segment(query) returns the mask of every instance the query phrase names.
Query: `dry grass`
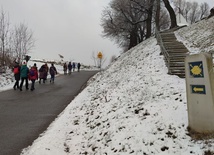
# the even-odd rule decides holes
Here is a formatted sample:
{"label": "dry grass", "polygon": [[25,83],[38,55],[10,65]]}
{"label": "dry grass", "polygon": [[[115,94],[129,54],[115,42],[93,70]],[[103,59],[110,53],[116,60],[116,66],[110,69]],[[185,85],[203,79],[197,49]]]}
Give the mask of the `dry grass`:
{"label": "dry grass", "polygon": [[186,135],[188,135],[194,140],[205,140],[214,139],[214,133],[199,133],[193,130],[189,127],[187,127],[187,131],[190,132]]}
{"label": "dry grass", "polygon": [[204,155],[214,155],[214,152],[213,152],[209,150],[207,151],[206,152],[205,150]]}

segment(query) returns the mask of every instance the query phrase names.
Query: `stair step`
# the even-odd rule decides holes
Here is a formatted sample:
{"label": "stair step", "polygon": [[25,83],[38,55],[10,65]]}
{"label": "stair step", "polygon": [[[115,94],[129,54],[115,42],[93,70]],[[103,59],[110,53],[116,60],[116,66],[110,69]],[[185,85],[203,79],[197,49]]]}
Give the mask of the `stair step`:
{"label": "stair step", "polygon": [[188,53],[189,51],[186,49],[168,49],[167,52],[174,52],[179,53],[179,52],[183,53],[184,52]]}
{"label": "stair step", "polygon": [[176,47],[169,47],[165,46],[165,49],[168,50],[186,50],[186,48]]}
{"label": "stair step", "polygon": [[162,44],[169,46],[184,46],[185,47],[182,43],[173,41],[174,42],[170,41],[172,42],[165,42]]}
{"label": "stair step", "polygon": [[186,55],[174,55],[170,54],[169,58],[170,56],[170,60],[172,60],[185,59],[186,57]]}
{"label": "stair step", "polygon": [[167,51],[170,55],[171,54],[175,53],[176,55],[176,53],[181,55],[185,55],[189,53],[187,50],[186,52],[184,48],[184,51],[183,49],[179,50],[181,49],[166,49],[166,53]]}
{"label": "stair step", "polygon": [[170,59],[170,63],[178,63],[183,61],[184,63],[184,59],[178,59],[180,60],[176,59]]}
{"label": "stair step", "polygon": [[185,62],[170,62],[169,65],[172,66],[185,66]]}
{"label": "stair step", "polygon": [[178,49],[185,49],[187,48],[183,45],[178,45],[173,43],[169,44],[168,45],[163,43],[164,46],[166,47]]}
{"label": "stair step", "polygon": [[178,38],[170,37],[162,37],[162,40],[168,42],[176,41],[177,39]]}
{"label": "stair step", "polygon": [[184,58],[188,55],[184,54],[180,53],[181,54],[174,54],[173,56],[173,53],[168,53],[171,60],[172,59],[180,58]]}
{"label": "stair step", "polygon": [[176,37],[171,35],[172,36],[168,35],[161,35],[161,38],[164,39],[172,38],[177,39]]}
{"label": "stair step", "polygon": [[185,68],[185,65],[183,64],[169,64],[169,66],[174,68],[175,67],[181,67]]}
{"label": "stair step", "polygon": [[168,52],[169,55],[176,56],[187,56],[190,55],[186,52]]}
{"label": "stair step", "polygon": [[185,66],[169,66],[170,68],[170,70],[185,70]]}

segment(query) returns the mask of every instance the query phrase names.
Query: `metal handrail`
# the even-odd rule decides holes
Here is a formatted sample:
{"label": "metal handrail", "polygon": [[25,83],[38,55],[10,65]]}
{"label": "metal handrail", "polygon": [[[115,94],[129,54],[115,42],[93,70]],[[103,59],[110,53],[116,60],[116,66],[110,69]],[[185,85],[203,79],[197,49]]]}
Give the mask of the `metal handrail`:
{"label": "metal handrail", "polygon": [[166,61],[166,65],[168,69],[168,73],[170,73],[170,58],[169,54],[166,49],[164,45],[163,44],[163,43],[160,33],[157,29],[156,27],[156,30],[155,35],[159,45],[160,45],[161,49],[161,51],[163,54],[166,60],[165,63]]}

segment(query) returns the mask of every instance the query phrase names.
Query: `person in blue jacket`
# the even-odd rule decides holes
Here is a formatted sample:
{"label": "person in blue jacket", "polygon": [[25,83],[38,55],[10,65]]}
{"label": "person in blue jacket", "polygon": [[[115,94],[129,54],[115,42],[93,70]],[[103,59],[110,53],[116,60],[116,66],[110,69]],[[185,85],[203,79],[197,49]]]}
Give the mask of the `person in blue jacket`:
{"label": "person in blue jacket", "polygon": [[25,80],[25,86],[27,91],[29,89],[28,86],[28,78],[29,68],[27,66],[26,62],[23,62],[22,66],[21,67],[20,74],[21,82],[20,87],[20,91],[22,91],[22,87]]}

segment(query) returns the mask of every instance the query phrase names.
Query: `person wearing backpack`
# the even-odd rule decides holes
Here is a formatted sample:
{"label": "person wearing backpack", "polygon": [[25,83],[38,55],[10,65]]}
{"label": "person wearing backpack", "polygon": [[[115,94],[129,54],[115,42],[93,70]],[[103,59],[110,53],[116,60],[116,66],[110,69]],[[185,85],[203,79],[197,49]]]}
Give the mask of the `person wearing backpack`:
{"label": "person wearing backpack", "polygon": [[55,76],[57,73],[57,71],[53,63],[52,63],[50,68],[49,71],[49,72],[51,76],[50,83],[54,83]]}
{"label": "person wearing backpack", "polygon": [[21,68],[18,62],[15,62],[15,64],[13,70],[14,75],[15,79],[15,83],[13,87],[14,90],[19,89],[19,85],[20,75],[20,70]]}
{"label": "person wearing backpack", "polygon": [[30,79],[32,83],[31,86],[31,90],[32,92],[35,88],[35,81],[38,80],[38,73],[36,63],[34,63],[34,66],[32,66],[29,72],[28,79],[29,77],[29,81]]}
{"label": "person wearing backpack", "polygon": [[26,62],[23,62],[22,67],[21,65],[20,76],[21,80],[20,89],[19,87],[20,91],[22,91],[22,87],[25,80],[25,84],[26,90],[30,89],[28,87],[28,78],[29,68],[27,66]]}

